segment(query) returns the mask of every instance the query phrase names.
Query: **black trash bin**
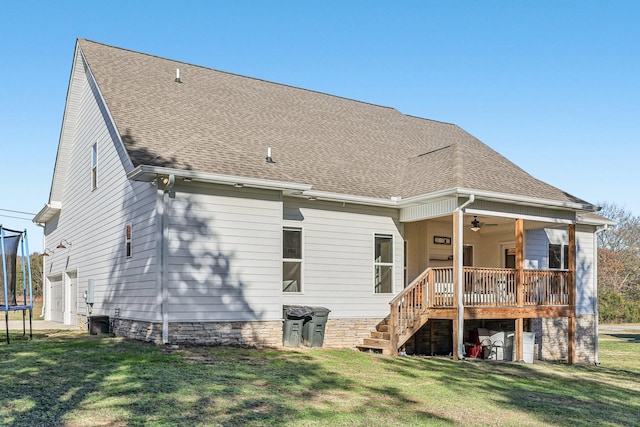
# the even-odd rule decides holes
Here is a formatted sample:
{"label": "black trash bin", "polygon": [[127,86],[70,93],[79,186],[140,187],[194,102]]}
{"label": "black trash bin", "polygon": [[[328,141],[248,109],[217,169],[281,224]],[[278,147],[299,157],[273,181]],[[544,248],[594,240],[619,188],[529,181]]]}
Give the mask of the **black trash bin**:
{"label": "black trash bin", "polygon": [[323,345],[326,324],[330,310],[324,307],[308,307],[312,312],[311,319],[303,324],[303,344],[310,347],[322,347]]}
{"label": "black trash bin", "polygon": [[109,333],[109,316],[94,315],[89,317],[89,332],[91,335],[95,335],[103,333]]}
{"label": "black trash bin", "polygon": [[283,308],[283,316],[284,320],[283,327],[283,346],[290,347],[297,347],[302,343],[303,328],[304,322],[311,319],[312,310],[309,307],[293,305],[285,305]]}

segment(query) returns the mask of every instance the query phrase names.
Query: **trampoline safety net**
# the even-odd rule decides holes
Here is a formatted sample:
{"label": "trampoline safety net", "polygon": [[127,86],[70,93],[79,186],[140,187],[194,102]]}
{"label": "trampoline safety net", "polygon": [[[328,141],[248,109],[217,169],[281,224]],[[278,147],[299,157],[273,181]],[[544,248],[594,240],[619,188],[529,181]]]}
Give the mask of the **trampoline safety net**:
{"label": "trampoline safety net", "polygon": [[3,292],[0,292],[0,305],[5,306],[14,306],[18,304],[17,297],[17,263],[18,249],[24,232],[19,232],[0,227],[2,235],[1,239],[2,251],[2,272],[0,272],[0,288]]}

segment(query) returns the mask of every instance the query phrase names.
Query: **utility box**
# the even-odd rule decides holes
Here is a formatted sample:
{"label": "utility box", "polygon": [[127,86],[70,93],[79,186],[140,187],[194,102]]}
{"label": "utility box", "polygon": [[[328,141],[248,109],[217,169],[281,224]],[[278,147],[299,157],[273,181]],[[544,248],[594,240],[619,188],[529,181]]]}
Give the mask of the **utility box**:
{"label": "utility box", "polygon": [[90,335],[105,334],[109,333],[109,316],[95,315],[97,316],[90,316],[88,326]]}
{"label": "utility box", "polygon": [[[523,332],[523,361],[526,363],[534,363],[535,333],[531,332]],[[515,343],[514,341],[512,352],[512,360],[516,361],[516,354]]]}
{"label": "utility box", "polygon": [[310,347],[322,347],[323,345],[326,324],[330,310],[324,307],[309,307],[312,311],[311,320],[304,323],[303,330],[303,344]]}

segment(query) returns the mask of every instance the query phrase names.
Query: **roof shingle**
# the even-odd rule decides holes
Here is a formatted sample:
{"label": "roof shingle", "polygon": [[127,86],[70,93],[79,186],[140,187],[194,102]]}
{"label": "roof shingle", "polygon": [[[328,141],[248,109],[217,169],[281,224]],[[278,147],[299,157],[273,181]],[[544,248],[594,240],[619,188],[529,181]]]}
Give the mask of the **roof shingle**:
{"label": "roof shingle", "polygon": [[[98,85],[134,165],[162,166],[218,174],[310,184],[314,190],[379,198],[419,196],[446,189],[465,188],[526,196],[564,202],[585,202],[533,177],[456,125],[407,116],[394,109],[228,73],[79,39],[79,46]],[[265,163],[267,147],[271,147],[275,164]],[[176,67],[180,69],[181,83],[175,82]]]}

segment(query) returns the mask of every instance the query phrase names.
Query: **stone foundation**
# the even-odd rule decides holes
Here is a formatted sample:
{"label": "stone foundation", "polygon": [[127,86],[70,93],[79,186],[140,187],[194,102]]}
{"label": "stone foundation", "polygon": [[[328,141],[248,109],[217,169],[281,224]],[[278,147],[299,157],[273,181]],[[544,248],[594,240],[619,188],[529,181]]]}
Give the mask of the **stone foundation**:
{"label": "stone foundation", "polygon": [[[546,318],[532,320],[533,330],[536,335],[536,343],[538,343],[538,358],[550,361],[568,361],[568,318]],[[576,332],[575,363],[591,364],[595,362],[595,352],[596,340],[595,333],[596,319],[595,315],[584,315],[576,317]]]}
{"label": "stone foundation", "polygon": [[582,315],[576,317],[576,348],[575,363],[596,364],[596,354],[595,356],[596,342],[597,338],[595,334],[597,321],[595,315]]}
{"label": "stone foundation", "polygon": [[[229,346],[281,347],[283,343],[283,321],[250,322],[181,322],[169,324],[169,343],[174,344],[217,345]],[[367,318],[363,319],[327,319],[323,346],[337,348],[354,348],[362,343],[364,338],[368,338],[375,327],[382,319],[376,318]],[[162,324],[157,323],[124,319],[120,318],[115,321],[113,334],[129,339],[162,344]]]}
{"label": "stone foundation", "polygon": [[326,326],[324,340],[324,346],[338,348],[355,348],[356,345],[362,345],[364,338],[370,338],[371,332],[376,330],[376,325],[382,321],[382,318],[343,319],[334,319],[328,318]]}
{"label": "stone foundation", "polygon": [[[169,324],[169,343],[176,344],[214,345],[231,346],[272,347],[282,345],[282,321],[271,321],[269,322],[175,322]],[[114,325],[114,334],[125,338],[162,344],[162,324],[149,322],[124,319],[117,319]]]}

